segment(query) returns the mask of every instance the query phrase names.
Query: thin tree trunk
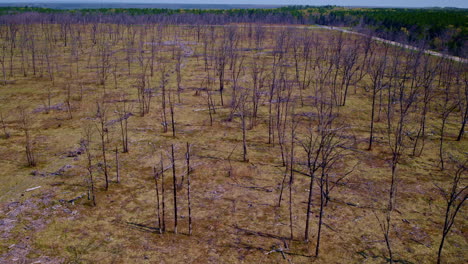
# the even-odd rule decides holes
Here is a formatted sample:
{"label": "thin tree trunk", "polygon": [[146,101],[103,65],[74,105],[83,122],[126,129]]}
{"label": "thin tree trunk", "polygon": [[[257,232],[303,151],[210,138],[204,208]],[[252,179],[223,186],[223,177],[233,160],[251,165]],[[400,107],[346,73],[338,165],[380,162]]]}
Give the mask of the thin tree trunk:
{"label": "thin tree trunk", "polygon": [[[308,241],[309,239],[309,225],[310,219],[311,207],[313,196],[313,190],[314,176],[314,172],[310,169],[309,169],[311,178],[309,186],[309,191],[307,207],[306,221],[305,234],[305,241]],[[308,164],[309,168],[311,168],[312,164],[310,164],[310,157],[308,157]],[[310,153],[308,153],[308,156],[310,156]]]}
{"label": "thin tree trunk", "polygon": [[173,188],[174,216],[174,233],[177,234],[177,219],[178,221],[177,212],[177,194],[176,175],[175,161],[174,154],[174,144],[172,144],[171,147],[171,159],[172,165],[173,183]]}
{"label": "thin tree trunk", "polygon": [[[461,127],[459,131],[459,133],[456,140],[459,141],[462,139],[465,129],[466,124],[468,120],[468,106],[467,104],[465,107],[465,112],[463,118]],[[468,105],[468,100],[467,99],[467,103]]]}
{"label": "thin tree trunk", "polygon": [[166,229],[165,220],[165,197],[164,178],[164,170],[163,157],[161,152],[160,164],[161,168],[161,188],[162,202],[161,200],[162,208],[162,230],[164,233]]}
{"label": "thin tree trunk", "polygon": [[292,188],[294,177],[293,179],[294,172],[293,174],[294,158],[294,120],[291,120],[291,142],[290,163],[290,171],[289,192],[289,204],[290,224],[290,239],[292,242],[293,238],[293,215],[292,210],[293,212],[292,192]]}
{"label": "thin tree trunk", "polygon": [[317,241],[316,245],[315,256],[318,257],[319,255],[320,242],[321,234],[322,220],[323,216],[324,204],[323,183],[323,181],[324,173],[322,170],[322,175],[320,179],[320,205],[319,218],[317,236]]}
{"label": "thin tree trunk", "polygon": [[116,146],[115,151],[116,167],[116,177],[117,183],[120,183],[120,167],[118,155],[118,149]]}
{"label": "thin tree trunk", "polygon": [[372,100],[371,121],[370,126],[370,132],[369,143],[368,150],[371,150],[372,148],[373,141],[374,123],[375,109],[375,105],[376,93],[375,88],[374,88]]}
{"label": "thin tree trunk", "polygon": [[109,184],[108,179],[107,163],[105,147],[105,140],[104,136],[105,136],[104,128],[101,135],[101,138],[102,152],[103,158],[103,162],[105,178],[105,189],[107,192]]}
{"label": "thin tree trunk", "polygon": [[284,187],[285,182],[288,174],[288,166],[286,166],[285,171],[281,185],[279,198],[278,203],[278,207],[282,206],[281,205],[282,198]]}
{"label": "thin tree trunk", "polygon": [[170,110],[171,116],[172,135],[174,138],[176,135],[175,125],[174,112],[174,107],[171,96],[169,95]]}
{"label": "thin tree trunk", "polygon": [[[243,147],[243,161],[246,162],[248,161],[247,156],[247,150],[246,137],[246,133],[245,116],[245,109],[242,109],[242,117],[241,115],[242,121],[242,129]],[[246,102],[242,103],[245,104],[245,103]],[[245,107],[244,105],[243,108]]]}
{"label": "thin tree trunk", "polygon": [[156,191],[157,205],[157,211],[158,223],[159,233],[162,234],[161,222],[160,209],[160,200],[159,195],[158,178],[159,176],[156,167],[154,167],[154,171],[155,187]]}
{"label": "thin tree trunk", "polygon": [[187,152],[186,156],[187,168],[187,193],[188,207],[188,211],[189,229],[189,235],[192,235],[192,221],[191,206],[190,179],[191,168],[190,167],[190,146],[188,142],[187,143]]}
{"label": "thin tree trunk", "polygon": [[439,156],[440,160],[441,170],[444,170],[444,165],[443,148],[444,134],[446,119],[447,118],[443,117],[441,129],[440,141],[439,148]]}

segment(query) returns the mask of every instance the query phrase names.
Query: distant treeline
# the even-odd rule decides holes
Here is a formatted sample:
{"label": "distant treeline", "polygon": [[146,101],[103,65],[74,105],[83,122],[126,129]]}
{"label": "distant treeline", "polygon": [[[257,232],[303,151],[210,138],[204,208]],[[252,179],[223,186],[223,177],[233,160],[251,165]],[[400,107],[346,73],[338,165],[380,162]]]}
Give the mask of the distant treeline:
{"label": "distant treeline", "polygon": [[468,15],[468,9],[447,8],[415,9],[389,8],[348,8],[332,6],[313,7],[309,6],[291,6],[267,9],[180,9],[152,8],[118,8],[78,9],[70,10],[30,7],[0,7],[0,24],[17,23],[105,23],[142,24],[151,23],[174,24],[202,24],[219,25],[231,23],[313,24],[350,27],[358,31],[376,35],[383,38],[394,40],[446,52],[453,55],[467,57]]}

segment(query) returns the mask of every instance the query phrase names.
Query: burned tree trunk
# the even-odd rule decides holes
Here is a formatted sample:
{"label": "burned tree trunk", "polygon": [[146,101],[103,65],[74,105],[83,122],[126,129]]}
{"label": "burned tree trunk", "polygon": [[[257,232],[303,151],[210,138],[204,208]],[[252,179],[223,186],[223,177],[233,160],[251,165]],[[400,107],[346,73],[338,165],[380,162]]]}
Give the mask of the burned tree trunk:
{"label": "burned tree trunk", "polygon": [[108,175],[107,161],[106,154],[106,142],[105,138],[107,133],[108,128],[106,126],[106,110],[104,104],[104,102],[100,103],[98,101],[97,106],[97,111],[96,115],[98,123],[96,126],[101,139],[101,145],[103,162],[105,181],[105,189],[107,192],[109,184]]}
{"label": "burned tree trunk", "polygon": [[164,178],[164,170],[163,157],[161,152],[160,162],[161,172],[161,196],[162,214],[162,224],[161,228],[162,232],[165,232],[166,228],[165,221],[165,197]]}
{"label": "burned tree trunk", "polygon": [[171,147],[171,161],[172,165],[173,183],[173,192],[174,212],[174,233],[177,234],[177,228],[178,218],[177,211],[178,213],[177,204],[177,193],[176,174],[175,160],[174,153],[174,144],[172,144]]}
{"label": "burned tree trunk", "polygon": [[159,175],[158,171],[155,166],[153,169],[154,173],[154,177],[155,183],[157,205],[156,208],[158,221],[158,225],[159,233],[162,234],[161,218],[160,211],[160,203],[159,192],[158,181]]}
{"label": "burned tree trunk", "polygon": [[87,185],[88,183],[88,200],[91,200],[93,206],[96,206],[96,201],[94,187],[94,183],[92,167],[92,156],[90,148],[91,141],[92,135],[92,131],[90,127],[86,127],[84,130],[85,139],[81,139],[80,144],[83,149],[84,149],[86,156],[87,162],[86,167],[88,174]]}
{"label": "burned tree trunk", "polygon": [[21,106],[20,110],[22,129],[25,135],[25,149],[26,153],[27,163],[29,167],[33,167],[36,166],[36,161],[33,148],[33,144],[31,139],[30,130],[30,119],[26,109],[22,107]]}
{"label": "burned tree trunk", "polygon": [[120,167],[118,153],[118,147],[116,147],[115,150],[115,155],[116,171],[116,182],[119,183],[120,183]]}
{"label": "burned tree trunk", "polygon": [[191,195],[190,177],[191,173],[190,160],[190,145],[187,141],[186,161],[187,165],[187,195],[188,207],[188,211],[189,231],[189,235],[192,235],[192,223],[191,204]]}

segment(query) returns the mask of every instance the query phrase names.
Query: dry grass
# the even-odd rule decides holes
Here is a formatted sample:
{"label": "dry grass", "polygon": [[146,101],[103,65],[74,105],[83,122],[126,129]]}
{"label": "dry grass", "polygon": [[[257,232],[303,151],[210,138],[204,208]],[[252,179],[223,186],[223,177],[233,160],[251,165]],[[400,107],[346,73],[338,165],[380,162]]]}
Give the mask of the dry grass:
{"label": "dry grass", "polygon": [[[318,189],[314,193],[311,242],[303,242],[304,227],[309,178],[297,173],[293,189],[294,241],[289,241],[289,214],[285,199],[281,208],[276,206],[284,172],[278,146],[268,145],[267,104],[260,108],[260,124],[247,132],[249,163],[242,162],[242,133],[238,117],[231,122],[223,121],[230,114],[227,107],[216,109],[213,126],[209,126],[208,111],[197,111],[206,108],[206,94],[196,95],[192,87],[199,87],[203,75],[203,58],[188,57],[184,63],[181,102],[175,105],[177,137],[173,139],[170,133],[162,133],[159,90],[153,100],[150,114],[144,117],[134,116],[129,119],[130,153],[121,154],[121,183],[111,182],[110,189],[105,191],[102,171],[97,172],[97,207],[92,207],[85,196],[73,204],[66,202],[86,193],[84,155],[67,158],[67,152],[78,148],[83,126],[95,112],[95,100],[103,94],[103,87],[90,82],[84,85],[84,100],[73,102],[73,119],[67,119],[67,111],[52,111],[48,114],[31,112],[42,106],[47,97],[46,88],[52,84],[47,78],[14,76],[15,83],[0,88],[0,109],[6,117],[11,139],[0,139],[0,158],[1,170],[0,201],[4,214],[0,216],[0,260],[13,263],[15,258],[29,262],[49,257],[50,262],[84,263],[281,263],[289,260],[294,263],[386,263],[385,244],[376,218],[385,206],[390,179],[389,154],[383,132],[385,121],[377,122],[378,139],[373,151],[366,151],[370,110],[368,95],[360,88],[357,94],[351,94],[346,106],[339,111],[347,122],[358,142],[356,151],[343,162],[349,166],[359,162],[357,169],[332,192],[332,200],[325,210],[321,257],[314,257],[318,202]],[[403,263],[430,263],[435,261],[443,221],[444,203],[433,182],[446,186],[449,180],[437,167],[437,151],[438,135],[428,137],[424,154],[420,158],[406,155],[399,171],[397,207],[394,214],[393,245],[396,259]],[[151,168],[159,163],[160,152],[164,153],[164,164],[170,164],[166,152],[172,143],[176,144],[177,173],[179,178],[184,172],[185,142],[191,142],[194,168],[192,182],[194,235],[188,236],[186,190],[179,190],[179,234],[173,234],[172,179],[168,170],[165,178],[168,233],[157,233],[156,200]],[[461,263],[467,260],[466,214],[462,211],[446,243],[444,258],[447,263]],[[16,107],[21,104],[27,105],[33,119],[32,131],[38,162],[35,168],[25,167],[24,142]],[[95,74],[85,68],[87,57],[83,56],[80,61],[81,72],[70,81],[66,73],[57,74],[53,87],[52,105],[64,102],[64,84],[71,82],[77,97],[79,80],[95,80]],[[117,53],[121,63],[118,81],[118,90],[114,90],[112,78],[108,80],[106,100],[114,100],[119,89],[125,90],[132,99],[136,98],[135,75],[127,76],[124,54]],[[452,153],[466,153],[468,142],[466,138],[460,142],[452,141],[458,128],[457,119],[454,115],[448,124],[446,149]],[[119,128],[115,124],[110,130],[110,149],[119,146]],[[23,254],[9,255],[21,242],[31,248]],[[96,140],[92,146],[95,163],[101,162],[96,134]],[[439,124],[438,116],[431,116],[428,129],[437,131]],[[111,179],[115,181],[113,154],[109,151]],[[16,201],[22,206],[15,217],[10,213]],[[61,175],[50,174],[67,165],[73,166]],[[332,32],[319,30],[319,37],[326,40]],[[14,220],[12,230],[4,229],[6,219]],[[109,104],[109,119],[115,119],[114,106]],[[202,45],[192,45],[196,53],[202,52]],[[24,190],[35,186],[43,186],[29,193]],[[151,79],[152,86],[158,85],[158,76]],[[272,251],[281,248],[286,253],[285,260],[281,253]],[[175,81],[172,73],[169,88],[174,88]],[[136,62],[131,70],[136,74],[138,67]],[[299,111],[312,111],[307,105]],[[305,155],[298,149],[298,160]],[[229,87],[224,99],[229,101]],[[62,57],[57,63],[66,63]],[[212,94],[218,103],[218,94]]]}

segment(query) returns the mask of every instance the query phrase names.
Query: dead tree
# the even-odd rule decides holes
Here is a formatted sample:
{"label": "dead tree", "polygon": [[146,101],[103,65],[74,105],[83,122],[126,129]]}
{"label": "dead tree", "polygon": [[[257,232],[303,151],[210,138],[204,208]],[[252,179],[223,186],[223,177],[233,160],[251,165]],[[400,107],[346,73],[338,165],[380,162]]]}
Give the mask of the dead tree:
{"label": "dead tree", "polygon": [[452,182],[450,187],[446,190],[440,187],[439,188],[443,195],[446,202],[445,218],[443,227],[442,232],[442,236],[438,251],[437,259],[437,263],[441,264],[443,246],[447,236],[449,234],[452,227],[455,221],[456,216],[461,209],[464,203],[468,197],[468,185],[463,180],[467,178],[462,176],[468,172],[468,160],[465,160],[464,163],[460,163],[456,164],[456,168],[449,173],[453,173],[453,177]]}
{"label": "dead tree", "polygon": [[337,165],[338,162],[343,159],[346,148],[346,139],[343,135],[347,127],[341,124],[337,123],[337,114],[334,112],[333,103],[326,98],[321,99],[317,108],[319,141],[318,152],[318,157],[319,161],[317,170],[320,170],[320,178],[318,178],[318,183],[320,190],[320,197],[319,218],[317,232],[317,238],[315,254],[318,256],[320,247],[323,218],[325,212],[325,208],[329,194],[327,188],[330,175]]}
{"label": "dead tree", "polygon": [[191,204],[191,195],[190,190],[191,192],[190,179],[191,172],[190,161],[190,145],[187,141],[186,161],[187,167],[187,195],[188,209],[188,213],[189,231],[189,235],[192,235],[192,223]]}
{"label": "dead tree", "polygon": [[307,241],[309,240],[309,230],[311,210],[313,195],[313,190],[315,178],[315,173],[319,170],[320,166],[320,156],[321,150],[325,141],[324,133],[320,130],[316,133],[315,123],[313,122],[314,118],[312,116],[308,118],[308,124],[307,129],[308,133],[301,142],[301,145],[307,155],[307,173],[310,178],[308,200],[307,205],[306,220],[304,240]]}
{"label": "dead tree", "polygon": [[294,39],[293,45],[294,57],[296,76],[296,81],[299,87],[299,91],[301,106],[304,106],[303,93],[306,89],[310,87],[312,79],[309,73],[311,62],[311,48],[313,43],[311,37],[305,29],[300,36]]}
{"label": "dead tree", "polygon": [[374,136],[375,111],[376,105],[377,93],[381,91],[385,86],[384,81],[385,71],[386,71],[388,47],[386,45],[384,56],[377,58],[375,55],[369,68],[369,76],[370,74],[372,85],[371,83],[372,102],[371,115],[370,126],[370,130],[368,150],[371,150],[373,142]]}
{"label": "dead tree", "polygon": [[159,68],[160,74],[160,86],[162,93],[161,101],[161,105],[162,111],[161,110],[162,118],[163,132],[166,133],[168,129],[168,125],[166,108],[166,86],[168,82],[167,77],[166,68],[166,64],[162,63]]}
{"label": "dead tree", "polygon": [[[232,115],[235,111],[237,106],[243,102],[237,102],[237,90],[240,88],[238,84],[240,76],[242,76],[243,68],[243,64],[245,57],[241,56],[239,63],[237,63],[233,64],[232,69],[232,93],[230,106],[231,108],[231,114],[230,119],[232,119]],[[237,57],[240,56],[235,52],[231,55],[233,60],[234,56],[236,58],[235,61],[238,61]]]}
{"label": "dead tree", "polygon": [[205,90],[207,94],[207,101],[208,111],[210,119],[210,126],[214,125],[213,124],[213,114],[217,113],[216,112],[213,99],[211,92],[211,82],[212,84],[211,80],[210,82],[209,71],[206,80],[206,84],[207,84],[205,88],[203,88],[203,86],[205,82],[205,79],[203,82],[202,80],[201,89],[205,89]]}
{"label": "dead tree", "polygon": [[278,201],[278,203],[277,207],[281,207],[282,198],[285,184],[289,173],[290,172],[289,165],[289,160],[285,167],[285,171],[284,172],[283,177],[280,188],[280,193]]}
{"label": "dead tree", "polygon": [[8,132],[7,131],[7,130],[4,117],[3,118],[3,114],[4,113],[0,112],[0,121],[1,123],[4,136],[5,139],[8,139],[10,137],[10,133]]}
{"label": "dead tree", "polygon": [[270,144],[274,146],[275,139],[274,124],[274,114],[273,110],[274,97],[275,93],[278,88],[277,87],[279,83],[278,76],[277,78],[279,66],[281,64],[282,58],[283,58],[282,53],[276,54],[278,53],[274,53],[273,59],[270,88],[268,96],[269,94],[268,123],[268,144]]}
{"label": "dead tree", "polygon": [[459,132],[456,140],[459,141],[461,140],[465,132],[465,128],[468,121],[468,74],[464,74],[464,85],[462,91],[463,95],[462,93],[460,102],[461,116],[461,124]]}
{"label": "dead tree", "polygon": [[27,161],[28,167],[32,167],[36,166],[36,160],[35,158],[33,144],[32,139],[30,133],[31,125],[31,121],[29,115],[24,107],[20,107],[19,109],[21,121],[21,127],[25,135],[25,150]]}
{"label": "dead tree", "polygon": [[32,27],[32,25],[31,24],[28,28],[29,34],[28,36],[29,40],[29,46],[31,57],[32,66],[33,70],[33,75],[36,76],[37,70],[36,62],[37,56],[37,49],[36,44],[35,33]]}
{"label": "dead tree", "polygon": [[251,117],[250,128],[253,128],[257,123],[258,112],[260,104],[260,101],[266,77],[265,74],[266,60],[259,56],[255,56],[252,60],[251,66],[252,70],[251,69],[252,87],[252,94],[251,98],[252,104],[252,112]]}
{"label": "dead tree", "polygon": [[446,124],[450,115],[451,115],[458,105],[458,102],[452,98],[453,89],[452,84],[452,78],[453,62],[446,62],[441,68],[439,83],[443,89],[443,100],[440,106],[441,120],[440,134],[439,147],[439,153],[440,167],[443,171],[445,167],[444,160],[444,151],[443,147],[445,135]]}
{"label": "dead tree", "polygon": [[266,32],[266,31],[265,27],[260,24],[256,24],[255,27],[255,31],[254,35],[255,41],[255,46],[257,50],[261,50],[263,47],[263,43],[265,38]]}
{"label": "dead tree", "polygon": [[220,45],[216,51],[216,69],[216,73],[219,79],[219,90],[220,96],[221,106],[224,106],[223,94],[224,90],[224,81],[225,69],[227,62],[227,46],[226,39],[223,39],[223,41]]}
{"label": "dead tree", "polygon": [[173,101],[171,94],[170,92],[168,97],[169,101],[170,112],[171,116],[171,121],[172,135],[175,139],[176,135],[175,120],[175,109]]}
{"label": "dead tree", "polygon": [[112,55],[110,51],[110,45],[103,40],[101,40],[102,42],[98,44],[97,49],[98,54],[97,57],[98,61],[97,62],[97,73],[100,86],[101,84],[104,88],[104,93],[105,91],[105,84],[110,72],[111,66],[110,60]]}
{"label": "dead tree", "polygon": [[438,62],[436,63],[431,63],[430,59],[433,59],[429,56],[424,56],[423,65],[421,71],[418,75],[416,81],[416,86],[422,86],[423,90],[423,94],[421,102],[422,106],[422,109],[416,136],[414,141],[413,152],[413,156],[420,156],[424,150],[426,137],[427,116],[429,112],[430,108],[430,103],[434,97],[434,91],[433,84],[436,74],[437,66]]}
{"label": "dead tree", "polygon": [[138,101],[140,108],[140,115],[143,116],[151,111],[150,110],[150,105],[152,97],[153,91],[148,85],[148,81],[146,77],[146,69],[145,69],[137,82],[136,86],[138,94]]}
{"label": "dead tree", "polygon": [[339,95],[340,100],[339,104],[343,107],[346,103],[348,92],[349,87],[351,84],[355,75],[361,66],[358,65],[359,57],[359,47],[356,41],[351,48],[344,49],[343,54],[343,65],[341,68],[342,74],[341,72],[342,78],[340,86],[340,97]]}
{"label": "dead tree", "polygon": [[118,153],[118,147],[116,147],[115,150],[115,155],[116,171],[116,182],[119,183],[120,183],[120,167]]}
{"label": "dead tree", "polygon": [[291,129],[290,154],[289,175],[289,207],[290,229],[290,240],[292,241],[294,237],[293,232],[293,200],[292,191],[294,179],[294,161],[295,163],[294,156],[295,131],[296,127],[297,124],[294,119],[294,113],[291,113]]}
{"label": "dead tree", "polygon": [[177,204],[177,193],[176,174],[175,160],[174,151],[174,144],[171,144],[171,160],[173,179],[173,192],[174,212],[174,233],[177,234],[177,228],[178,218],[177,211],[178,213]]}
{"label": "dead tree", "polygon": [[120,100],[121,104],[117,103],[116,106],[116,110],[118,114],[118,119],[120,126],[122,148],[122,152],[126,154],[129,150],[128,143],[128,120],[132,114],[131,112],[132,108],[132,105],[127,105],[127,99],[123,95]]}
{"label": "dead tree", "polygon": [[159,190],[158,183],[159,173],[155,166],[153,169],[155,183],[156,195],[157,204],[156,209],[158,221],[158,228],[161,235],[162,233],[161,219],[160,212],[160,205]]}
{"label": "dead tree", "polygon": [[67,111],[69,115],[69,119],[71,119],[73,118],[72,114],[71,97],[71,86],[72,85],[68,84],[66,86],[66,99]]}
{"label": "dead tree", "polygon": [[107,121],[106,108],[104,104],[104,102],[98,102],[96,103],[97,107],[97,111],[96,115],[97,123],[95,123],[95,125],[100,136],[101,142],[102,157],[103,161],[103,165],[105,180],[105,189],[107,192],[109,184],[108,175],[107,161],[106,154],[106,137],[108,130],[107,126],[106,125]]}
{"label": "dead tree", "polygon": [[283,166],[287,165],[286,164],[286,129],[289,113],[294,103],[292,100],[292,95],[293,87],[289,84],[285,69],[283,69],[281,73],[280,81],[280,85],[276,91],[276,117],[275,124],[277,131],[278,142],[280,147],[282,162]]}
{"label": "dead tree", "polygon": [[2,67],[3,78],[2,82],[4,86],[5,85],[7,84],[7,78],[6,61],[6,51],[7,47],[5,43],[3,42],[2,42],[0,47],[1,49],[0,59],[0,63]]}
{"label": "dead tree", "polygon": [[334,101],[334,105],[339,105],[339,94],[337,90],[338,79],[338,75],[341,70],[342,66],[342,60],[344,56],[342,56],[344,45],[344,34],[345,33],[341,32],[336,36],[332,36],[331,52],[330,61],[329,60],[330,65],[333,65],[333,69],[334,73],[332,80],[331,78],[332,84],[332,94]]}
{"label": "dead tree", "polygon": [[81,139],[80,144],[83,149],[84,149],[86,156],[86,162],[87,160],[86,168],[88,173],[88,177],[86,181],[88,186],[88,200],[91,200],[93,206],[96,206],[96,200],[94,186],[93,172],[92,161],[92,155],[90,145],[91,147],[92,132],[91,127],[88,126],[84,128],[84,138]]}
{"label": "dead tree", "polygon": [[247,148],[247,141],[246,137],[247,137],[246,117],[248,113],[246,105],[247,105],[248,91],[247,89],[243,89],[242,88],[240,97],[238,98],[238,102],[241,106],[236,106],[234,107],[239,108],[239,114],[241,118],[242,139],[243,145],[243,162],[247,162],[248,161]]}
{"label": "dead tree", "polygon": [[178,103],[181,103],[180,95],[181,91],[181,87],[182,75],[181,71],[183,59],[182,49],[180,48],[176,51],[175,56],[176,54],[175,59],[176,60],[175,67],[176,77],[177,89]]}
{"label": "dead tree", "polygon": [[161,152],[160,161],[161,173],[160,171],[161,179],[161,196],[162,214],[162,224],[161,228],[162,232],[165,232],[166,228],[165,221],[165,196],[164,173],[164,169],[163,156]]}
{"label": "dead tree", "polygon": [[[419,87],[415,86],[413,81],[407,84],[408,78],[411,73],[412,63],[416,62],[419,57],[410,57],[404,66],[398,61],[402,59],[402,54],[397,53],[393,60],[394,68],[390,77],[390,81],[387,110],[387,137],[388,145],[391,151],[391,181],[388,195],[388,203],[385,212],[385,219],[381,220],[377,217],[383,234],[391,263],[393,262],[393,253],[391,245],[391,226],[392,214],[396,205],[396,198],[398,182],[398,174],[397,169],[404,151],[405,143],[405,137],[408,133],[408,120],[411,107],[415,104],[417,96],[419,95]],[[396,49],[401,50],[397,46]]]}

